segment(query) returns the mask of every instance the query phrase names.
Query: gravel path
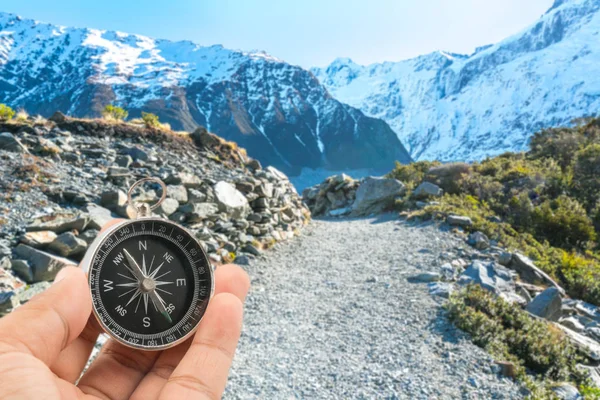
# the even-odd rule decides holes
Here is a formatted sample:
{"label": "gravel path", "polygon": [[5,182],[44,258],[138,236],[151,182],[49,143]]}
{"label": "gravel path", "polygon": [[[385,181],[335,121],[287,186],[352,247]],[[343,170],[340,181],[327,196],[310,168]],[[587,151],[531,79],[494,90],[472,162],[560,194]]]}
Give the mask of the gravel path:
{"label": "gravel path", "polygon": [[506,399],[523,398],[515,384],[497,375],[493,361],[485,352],[472,344],[443,317],[438,301],[430,296],[426,284],[409,283],[406,278],[454,257],[453,253],[463,245],[460,240],[432,225],[411,226],[388,215],[372,219],[317,220],[297,239],[287,244],[281,244],[264,259],[255,261],[247,268],[252,278],[252,290],[247,303],[244,330],[232,371],[225,399]]}

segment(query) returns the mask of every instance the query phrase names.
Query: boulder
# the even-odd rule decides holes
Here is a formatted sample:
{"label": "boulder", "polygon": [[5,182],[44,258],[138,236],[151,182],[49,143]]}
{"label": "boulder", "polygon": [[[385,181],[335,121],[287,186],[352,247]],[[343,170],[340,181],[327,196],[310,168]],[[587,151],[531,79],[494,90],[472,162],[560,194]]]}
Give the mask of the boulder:
{"label": "boulder", "polygon": [[526,307],[526,311],[536,316],[553,321],[556,321],[560,318],[562,310],[562,302],[561,295],[558,289],[554,287],[550,287],[535,297]]}
{"label": "boulder", "polygon": [[514,253],[508,267],[518,273],[521,279],[529,283],[535,284],[539,283],[551,286],[556,287],[561,295],[564,296],[565,292],[550,276],[535,266],[531,259],[519,253]]}
{"label": "boulder", "polygon": [[204,220],[210,216],[218,213],[219,209],[217,205],[213,203],[189,203],[179,208],[180,212],[184,214],[188,222],[199,222]]}
{"label": "boulder", "polygon": [[128,199],[127,195],[124,191],[120,190],[109,190],[111,191],[106,191],[101,194],[100,199],[100,205],[107,208],[114,210],[123,207],[127,204]]}
{"label": "boulder", "polygon": [[156,212],[159,214],[164,214],[165,216],[169,216],[176,212],[179,207],[179,203],[176,199],[172,198],[166,198],[160,205]]}
{"label": "boulder", "polygon": [[67,119],[66,115],[59,111],[56,111],[48,120],[56,123],[59,124],[65,123],[67,120]]}
{"label": "boulder", "polygon": [[255,193],[256,193],[260,196],[269,198],[273,197],[274,188],[272,183],[263,183],[261,184],[255,188]]}
{"label": "boulder", "polygon": [[16,292],[19,287],[23,286],[23,284],[10,274],[6,269],[0,268],[0,316],[9,312],[15,307],[19,305],[18,297],[16,296]]}
{"label": "boulder", "polygon": [[63,232],[73,230],[82,231],[86,228],[90,221],[90,218],[87,216],[70,217],[58,217],[52,220],[44,222],[35,222],[27,227],[26,230],[30,232],[40,231],[44,231],[49,230],[59,234]]}
{"label": "boulder", "polygon": [[57,235],[54,231],[36,231],[34,232],[27,232],[21,237],[20,241],[25,244],[26,244],[35,248],[42,248],[50,244],[56,239]]}
{"label": "boulder", "polygon": [[78,255],[84,252],[87,248],[87,243],[83,240],[78,238],[71,232],[65,232],[58,236],[49,246],[49,250],[53,251],[63,257],[73,256]]}
{"label": "boulder", "polygon": [[455,289],[451,283],[441,282],[433,282],[428,285],[429,289],[429,293],[434,296],[437,296],[448,299]]}
{"label": "boulder", "polygon": [[448,224],[454,226],[467,227],[471,227],[473,224],[472,219],[466,216],[449,215],[446,220]]}
{"label": "boulder", "polygon": [[560,324],[578,333],[581,333],[585,328],[584,326],[577,318],[573,317],[569,317],[560,320]]}
{"label": "boulder", "polygon": [[414,191],[412,195],[417,199],[421,199],[429,197],[439,197],[443,195],[443,189],[436,185],[432,183],[428,182],[422,182]]}
{"label": "boulder", "polygon": [[2,132],[0,135],[0,150],[4,150],[12,152],[21,153],[30,153],[27,149],[12,133],[6,132]]}
{"label": "boulder", "polygon": [[404,184],[396,179],[375,177],[367,177],[360,185],[356,192],[356,196],[352,208],[352,214],[356,216],[366,215],[374,213],[380,212],[392,206],[396,198],[405,193],[406,188]]}
{"label": "boulder", "polygon": [[471,233],[468,238],[468,244],[474,247],[479,250],[484,250],[490,247],[490,243],[488,237],[484,234],[483,233],[478,231],[478,232]]}
{"label": "boulder", "polygon": [[61,268],[68,266],[77,266],[77,263],[71,260],[54,255],[34,248],[23,244],[19,244],[14,251],[17,257],[27,261],[29,265],[28,269],[23,271],[16,271],[22,279],[29,283],[53,280]]}
{"label": "boulder", "polygon": [[416,282],[421,282],[425,283],[436,282],[441,280],[441,276],[439,273],[435,272],[423,272],[409,278],[409,281]]}
{"label": "boulder", "polygon": [[458,283],[462,285],[475,283],[490,291],[499,295],[503,293],[514,293],[515,289],[515,282],[509,270],[501,265],[490,262],[473,261],[469,267],[463,272],[459,278]]}
{"label": "boulder", "polygon": [[276,180],[281,181],[288,181],[288,177],[282,172],[276,168],[272,166],[266,166],[265,171],[269,172]]}
{"label": "boulder", "polygon": [[116,165],[119,167],[125,168],[129,168],[133,161],[132,157],[130,155],[124,154],[126,155],[118,155],[115,160]]}
{"label": "boulder", "polygon": [[[184,204],[188,202],[188,194],[186,189],[185,186],[181,185],[168,185],[167,188],[167,197],[173,199],[177,200],[180,204]],[[162,195],[162,191],[158,194]]]}
{"label": "boulder", "polygon": [[551,388],[555,395],[561,400],[582,400],[583,398],[576,387],[568,383],[559,383]]}
{"label": "boulder", "polygon": [[115,218],[111,212],[111,211],[94,203],[89,203],[81,209],[88,214],[89,222],[88,226],[86,228],[99,230],[110,221]]}
{"label": "boulder", "polygon": [[232,218],[244,218],[250,210],[249,204],[245,196],[232,185],[224,181],[219,181],[214,187],[215,196],[220,211],[231,215]]}

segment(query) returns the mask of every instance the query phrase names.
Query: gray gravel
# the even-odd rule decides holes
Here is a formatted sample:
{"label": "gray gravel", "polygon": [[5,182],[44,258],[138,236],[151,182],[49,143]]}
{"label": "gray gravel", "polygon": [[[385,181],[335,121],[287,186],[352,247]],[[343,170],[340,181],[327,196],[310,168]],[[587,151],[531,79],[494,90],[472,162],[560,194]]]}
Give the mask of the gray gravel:
{"label": "gray gravel", "polygon": [[410,225],[389,215],[370,219],[315,220],[301,237],[287,244],[280,244],[262,260],[256,260],[246,267],[252,277],[252,289],[247,302],[244,330],[225,395],[226,399],[505,399],[522,398],[517,384],[496,374],[497,368],[488,354],[474,345],[445,319],[439,302],[428,294],[427,283],[408,283],[406,277],[435,268],[461,250],[462,241],[434,225]]}

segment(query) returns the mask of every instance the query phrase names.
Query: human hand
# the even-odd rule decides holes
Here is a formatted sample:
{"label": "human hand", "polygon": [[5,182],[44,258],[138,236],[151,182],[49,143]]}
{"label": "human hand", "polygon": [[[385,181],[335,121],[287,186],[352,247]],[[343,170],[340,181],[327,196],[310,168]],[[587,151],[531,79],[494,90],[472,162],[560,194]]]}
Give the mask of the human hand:
{"label": "human hand", "polygon": [[224,265],[215,270],[215,293],[194,337],[180,345],[160,352],[144,352],[126,347],[113,340],[108,341],[86,373],[79,379],[101,330],[91,313],[92,305],[86,276],[81,269],[71,267],[61,270],[52,287],[0,320],[0,398],[5,399],[162,399],[220,399],[226,384],[229,370],[241,331],[244,300],[249,289],[249,278],[242,269],[234,265]]}

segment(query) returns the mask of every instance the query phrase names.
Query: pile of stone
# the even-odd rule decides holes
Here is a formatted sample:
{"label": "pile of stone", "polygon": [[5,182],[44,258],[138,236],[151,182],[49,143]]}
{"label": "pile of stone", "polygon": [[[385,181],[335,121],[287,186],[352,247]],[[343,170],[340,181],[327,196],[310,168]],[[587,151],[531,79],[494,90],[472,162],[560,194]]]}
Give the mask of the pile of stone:
{"label": "pile of stone", "polygon": [[[447,298],[457,289],[468,284],[476,284],[508,301],[519,304],[534,317],[547,320],[563,331],[587,359],[588,364],[579,366],[588,370],[596,385],[600,385],[600,319],[600,307],[578,300],[568,298],[563,288],[547,274],[536,266],[532,260],[522,254],[509,252],[499,246],[480,232],[472,232],[464,238],[471,247],[466,249],[459,249],[459,253],[450,255],[451,260],[444,262],[438,267],[411,277],[412,281],[428,283],[432,295]],[[463,216],[449,216],[447,221],[452,225],[466,227],[472,225],[471,220]]]}
{"label": "pile of stone", "polygon": [[369,177],[359,180],[355,180],[344,174],[340,174],[328,178],[320,184],[303,190],[303,198],[314,216],[330,216],[337,217],[346,215],[355,216],[361,216],[379,213],[391,209],[395,201],[404,194],[406,189],[403,183],[395,179],[376,177]]}
{"label": "pile of stone", "polygon": [[[185,225],[195,234],[215,264],[233,261],[244,264],[261,255],[262,251],[278,242],[293,238],[310,219],[310,213],[285,175],[273,167],[262,168],[258,162],[247,157],[242,150],[207,132],[201,132],[198,138],[180,138],[173,133],[131,135],[142,128],[127,125],[68,119],[58,123],[47,121],[37,124],[6,124],[0,127],[8,130],[0,134],[0,313],[5,313],[45,288],[61,268],[68,265],[77,265],[103,225],[112,219],[130,217],[126,193],[131,184],[142,177],[158,177],[167,184],[167,197],[155,214]],[[135,194],[135,200],[154,203],[163,195],[159,185],[147,185]],[[103,127],[110,130],[101,135]]]}

